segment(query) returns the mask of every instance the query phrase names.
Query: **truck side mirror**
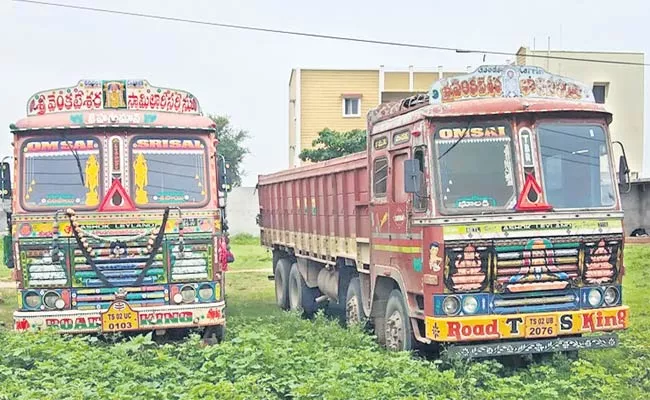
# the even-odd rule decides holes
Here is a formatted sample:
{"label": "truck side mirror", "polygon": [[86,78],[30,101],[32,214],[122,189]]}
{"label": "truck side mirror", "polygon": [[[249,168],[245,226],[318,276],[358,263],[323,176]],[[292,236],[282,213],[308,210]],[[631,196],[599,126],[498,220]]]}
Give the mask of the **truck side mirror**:
{"label": "truck side mirror", "polygon": [[419,161],[415,159],[408,159],[404,161],[404,189],[405,193],[418,193],[420,189],[423,176],[420,166]]}
{"label": "truck side mirror", "polygon": [[627,161],[625,156],[621,155],[619,159],[619,165],[618,172],[619,182],[620,184],[624,184],[629,183],[629,169]]}
{"label": "truck side mirror", "polygon": [[631,183],[629,175],[630,172],[623,144],[619,141],[615,141],[611,144],[617,144],[620,146],[622,153],[619,158],[618,173],[618,182],[619,186],[627,185],[627,189],[625,191],[626,194],[631,191]]}
{"label": "truck side mirror", "polygon": [[228,175],[228,171],[230,168],[230,164],[222,157],[218,157],[218,176],[219,186],[218,190],[221,192],[230,192],[231,188],[230,184],[227,179]]}
{"label": "truck side mirror", "polygon": [[12,187],[10,165],[8,162],[2,162],[0,165],[0,199],[4,200],[7,199],[11,199],[12,195]]}

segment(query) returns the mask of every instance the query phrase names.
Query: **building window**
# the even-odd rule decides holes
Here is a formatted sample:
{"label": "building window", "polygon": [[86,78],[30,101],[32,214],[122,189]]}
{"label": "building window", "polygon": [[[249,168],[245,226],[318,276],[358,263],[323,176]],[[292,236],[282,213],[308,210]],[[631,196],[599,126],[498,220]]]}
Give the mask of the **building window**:
{"label": "building window", "polygon": [[375,197],[385,197],[387,190],[388,160],[386,157],[382,157],[375,160],[373,166],[373,192]]}
{"label": "building window", "polygon": [[359,97],[343,97],[343,117],[360,117],[361,100]]}
{"label": "building window", "polygon": [[593,92],[594,98],[596,103],[603,104],[605,103],[607,88],[608,85],[604,83],[595,83],[592,90]]}

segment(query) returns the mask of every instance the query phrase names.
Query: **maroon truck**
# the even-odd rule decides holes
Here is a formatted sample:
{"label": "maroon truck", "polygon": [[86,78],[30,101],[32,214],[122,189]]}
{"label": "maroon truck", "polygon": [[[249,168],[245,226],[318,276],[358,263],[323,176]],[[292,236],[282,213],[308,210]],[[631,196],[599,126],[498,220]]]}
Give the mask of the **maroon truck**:
{"label": "maroon truck", "polygon": [[[576,81],[549,74],[540,68],[521,66],[485,66],[468,75],[437,81],[428,93],[378,107],[368,114],[368,151],[259,177],[261,242],[272,249],[277,303],[281,308],[313,313],[323,304],[340,313],[347,323],[369,321],[381,343],[391,350],[410,350],[417,344],[447,344],[448,351],[469,357],[552,352],[616,346],[616,332],[629,326],[629,309],[622,303],[623,247],[622,211],[608,127],[612,115],[594,101],[590,88]],[[620,156],[619,181],[627,180],[625,155]]]}

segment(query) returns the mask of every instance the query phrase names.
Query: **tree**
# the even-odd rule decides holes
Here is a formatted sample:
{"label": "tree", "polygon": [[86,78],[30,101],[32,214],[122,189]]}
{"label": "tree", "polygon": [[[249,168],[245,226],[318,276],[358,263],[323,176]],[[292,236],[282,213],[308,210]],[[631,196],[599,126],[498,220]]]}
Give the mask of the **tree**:
{"label": "tree", "polygon": [[242,177],[245,175],[245,171],[242,169],[241,164],[245,156],[250,153],[249,149],[243,143],[250,138],[249,132],[236,128],[231,125],[228,117],[223,116],[209,115],[209,118],[213,120],[216,125],[216,134],[219,142],[217,147],[219,155],[223,156],[226,162],[230,167],[227,174],[228,183],[233,187],[241,186]]}
{"label": "tree", "polygon": [[340,132],[326,128],[318,133],[318,138],[312,142],[313,149],[306,149],[302,150],[299,156],[302,161],[311,161],[315,162],[327,160],[363,151],[367,149],[367,138],[365,130],[356,129],[345,132]]}

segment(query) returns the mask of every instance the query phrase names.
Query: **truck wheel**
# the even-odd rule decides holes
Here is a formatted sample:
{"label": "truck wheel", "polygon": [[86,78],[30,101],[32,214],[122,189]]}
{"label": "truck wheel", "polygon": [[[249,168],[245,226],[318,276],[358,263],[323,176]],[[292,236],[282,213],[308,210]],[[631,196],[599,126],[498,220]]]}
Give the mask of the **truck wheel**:
{"label": "truck wheel", "polygon": [[345,306],[345,322],[347,326],[358,324],[363,326],[364,328],[367,321],[367,317],[364,312],[362,300],[360,281],[359,277],[353,277],[350,281],[347,292]]}
{"label": "truck wheel", "polygon": [[206,326],[203,337],[203,343],[206,345],[214,345],[220,343],[224,340],[225,336],[225,325],[219,325],[215,326]]}
{"label": "truck wheel", "polygon": [[293,311],[301,311],[305,317],[311,317],[317,308],[317,304],[315,300],[318,293],[318,288],[308,288],[298,268],[298,264],[294,263],[291,267],[289,278],[289,308]]}
{"label": "truck wheel", "polygon": [[385,347],[391,351],[408,351],[412,349],[413,339],[412,341],[413,334],[410,320],[406,306],[401,291],[394,289],[390,294],[386,307],[386,313],[384,323],[384,335]]}
{"label": "truck wheel", "polygon": [[289,277],[291,266],[290,260],[282,258],[277,261],[275,268],[274,277],[276,298],[276,302],[279,307],[284,310],[289,310]]}

